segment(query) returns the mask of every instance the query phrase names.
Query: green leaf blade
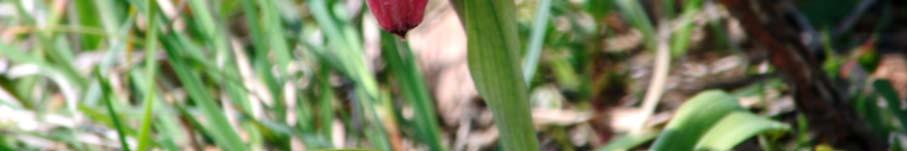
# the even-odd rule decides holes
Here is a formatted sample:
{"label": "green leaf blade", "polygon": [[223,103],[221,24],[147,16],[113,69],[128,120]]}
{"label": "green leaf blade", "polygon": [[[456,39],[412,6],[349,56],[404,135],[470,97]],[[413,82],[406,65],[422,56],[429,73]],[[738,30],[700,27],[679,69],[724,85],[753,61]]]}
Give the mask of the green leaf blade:
{"label": "green leaf blade", "polygon": [[515,8],[513,1],[489,0],[464,0],[463,5],[463,13],[467,34],[468,52],[467,56],[469,69],[479,94],[483,97],[491,109],[500,134],[500,144],[506,151],[533,151],[539,149],[531,117],[530,106],[528,100],[528,90],[520,70],[519,53],[520,48],[514,12]]}
{"label": "green leaf blade", "polygon": [[738,103],[736,98],[722,91],[713,90],[700,93],[689,100],[680,107],[672,120],[665,129],[658,137],[653,145],[653,150],[677,150],[675,149],[688,150],[693,149],[696,144],[698,139],[710,128],[723,117],[731,112],[738,111],[742,109]]}
{"label": "green leaf blade", "polygon": [[734,112],[726,116],[701,137],[696,145],[695,150],[732,150],[735,146],[752,137],[761,134],[771,132],[781,132],[789,130],[789,126],[783,123],[777,122],[770,119],[746,112]]}

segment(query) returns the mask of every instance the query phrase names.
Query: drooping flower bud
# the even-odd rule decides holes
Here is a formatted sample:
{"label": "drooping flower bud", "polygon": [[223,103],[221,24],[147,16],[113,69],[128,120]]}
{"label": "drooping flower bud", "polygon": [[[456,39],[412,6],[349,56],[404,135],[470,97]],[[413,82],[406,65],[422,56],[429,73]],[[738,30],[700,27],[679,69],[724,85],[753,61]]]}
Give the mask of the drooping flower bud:
{"label": "drooping flower bud", "polygon": [[427,1],[428,0],[369,0],[367,1],[371,11],[377,19],[382,29],[389,32],[396,34],[399,36],[403,37],[408,31],[417,26],[422,22]]}

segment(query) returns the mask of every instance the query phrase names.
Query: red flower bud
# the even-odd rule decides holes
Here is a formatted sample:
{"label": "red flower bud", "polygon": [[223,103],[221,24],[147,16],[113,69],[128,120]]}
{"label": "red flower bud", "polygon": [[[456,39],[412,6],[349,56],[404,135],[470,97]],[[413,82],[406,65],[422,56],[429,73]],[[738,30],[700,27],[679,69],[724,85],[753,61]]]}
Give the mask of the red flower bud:
{"label": "red flower bud", "polygon": [[367,1],[371,11],[377,19],[382,29],[400,36],[403,37],[408,31],[417,26],[422,22],[425,8],[428,0],[369,0]]}

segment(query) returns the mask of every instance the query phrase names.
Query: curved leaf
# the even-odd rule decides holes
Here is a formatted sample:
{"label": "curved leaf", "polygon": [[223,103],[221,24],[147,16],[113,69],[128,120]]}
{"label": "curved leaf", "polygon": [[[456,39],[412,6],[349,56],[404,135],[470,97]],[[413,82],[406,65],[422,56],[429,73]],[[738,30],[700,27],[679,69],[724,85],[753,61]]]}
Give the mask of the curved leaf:
{"label": "curved leaf", "polygon": [[738,144],[752,137],[762,133],[786,131],[791,128],[787,125],[770,119],[746,112],[734,112],[724,117],[699,139],[695,150],[730,150]]}
{"label": "curved leaf", "polygon": [[691,150],[705,133],[708,130],[726,115],[732,112],[737,111],[742,109],[738,103],[736,98],[722,91],[713,90],[702,92],[686,102],[677,111],[674,118],[665,129],[658,137],[652,147],[653,150]]}

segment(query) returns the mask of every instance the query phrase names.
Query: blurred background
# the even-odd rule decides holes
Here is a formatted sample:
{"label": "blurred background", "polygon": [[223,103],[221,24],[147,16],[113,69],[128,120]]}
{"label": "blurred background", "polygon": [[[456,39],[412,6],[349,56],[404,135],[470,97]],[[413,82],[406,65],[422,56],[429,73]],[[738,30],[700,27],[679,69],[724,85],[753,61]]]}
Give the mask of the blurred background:
{"label": "blurred background", "polygon": [[[363,0],[0,0],[0,150],[329,150],[352,149],[379,150],[499,150],[498,133],[489,109],[473,85],[467,59],[467,38],[457,12],[448,0],[430,0],[422,24],[403,37],[393,37],[382,31]],[[856,117],[845,123],[865,128],[867,133],[897,151],[906,142],[907,99],[907,14],[904,2],[892,0],[767,0],[739,5],[757,5],[757,16],[766,19],[738,18],[737,11],[716,0],[514,0],[524,76],[528,84],[533,123],[542,150],[646,150],[662,141],[683,140],[728,146],[736,150],[822,150],[840,148],[829,134],[819,134],[824,124],[803,110],[806,101],[828,101],[821,98],[811,99],[794,85],[813,80],[830,83],[826,87],[844,103],[827,109]],[[779,57],[772,42],[794,48],[808,63],[775,61]],[[703,135],[668,136],[666,132],[705,126]],[[736,106],[733,112],[724,112],[720,107],[708,106],[725,100]],[[788,68],[809,70],[813,76],[798,79]],[[709,142],[732,136],[743,137],[735,142]],[[417,70],[405,70],[407,77],[395,71],[414,64]],[[429,97],[414,99],[406,95],[425,93]],[[421,129],[426,125],[435,125],[437,129]],[[406,38],[395,46],[395,38]],[[714,115],[716,120],[700,119]]]}

